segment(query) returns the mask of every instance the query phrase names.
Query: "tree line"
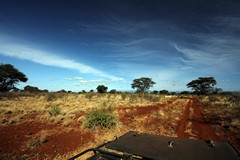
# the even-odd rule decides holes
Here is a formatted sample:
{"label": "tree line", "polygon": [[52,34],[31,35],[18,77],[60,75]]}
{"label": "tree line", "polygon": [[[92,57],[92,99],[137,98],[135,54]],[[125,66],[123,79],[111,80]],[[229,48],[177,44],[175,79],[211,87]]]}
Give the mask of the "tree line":
{"label": "tree line", "polygon": [[[0,64],[0,92],[8,92],[12,90],[17,90],[19,89],[15,86],[20,82],[27,82],[28,80],[27,76],[23,73],[10,64]],[[201,94],[218,93],[223,92],[221,88],[214,87],[217,83],[217,82],[214,77],[198,77],[200,78],[191,81],[186,85],[187,87],[192,89],[194,94]],[[136,92],[139,93],[147,92],[154,84],[156,84],[151,78],[145,77],[140,77],[142,78],[134,79],[131,85],[132,89],[136,89]],[[40,92],[48,92],[48,90],[41,90],[36,87],[28,85],[24,87],[24,91],[33,92],[33,93]],[[99,85],[96,89],[98,93],[106,93],[108,89],[109,88],[103,85]],[[156,91],[156,90],[151,93],[158,94],[174,94],[175,92],[170,93],[170,92],[166,90],[164,90]],[[111,93],[117,93],[117,89],[113,89],[108,92]],[[71,91],[70,91],[61,90],[57,92],[66,92],[71,93]],[[188,94],[191,92],[187,91],[183,91],[182,94]],[[84,91],[83,89],[82,93],[86,93],[85,89]],[[95,92],[92,90],[90,90],[90,92]]]}

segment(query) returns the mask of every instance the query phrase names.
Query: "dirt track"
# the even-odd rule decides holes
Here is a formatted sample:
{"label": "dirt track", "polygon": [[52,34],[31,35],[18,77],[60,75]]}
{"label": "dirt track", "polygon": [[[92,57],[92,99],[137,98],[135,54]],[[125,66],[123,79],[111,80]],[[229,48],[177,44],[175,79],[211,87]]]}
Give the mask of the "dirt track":
{"label": "dirt track", "polygon": [[202,108],[201,104],[197,103],[195,98],[191,98],[186,106],[181,119],[179,123],[178,131],[177,132],[177,136],[181,138],[190,138],[206,140],[210,139],[216,141],[220,140],[220,139],[216,134],[215,135],[213,130],[209,124],[205,119],[202,113]]}

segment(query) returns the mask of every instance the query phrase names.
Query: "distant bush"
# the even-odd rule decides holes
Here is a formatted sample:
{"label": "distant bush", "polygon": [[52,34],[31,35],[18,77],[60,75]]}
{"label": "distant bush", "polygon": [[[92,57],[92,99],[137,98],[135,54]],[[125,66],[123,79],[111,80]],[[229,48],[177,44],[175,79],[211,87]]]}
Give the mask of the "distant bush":
{"label": "distant bush", "polygon": [[117,124],[117,119],[115,115],[113,113],[104,111],[105,110],[98,109],[94,109],[96,110],[92,110],[86,115],[85,124],[84,126],[87,128],[110,128],[108,129],[114,128]]}
{"label": "distant bush", "polygon": [[104,85],[100,85],[96,88],[98,93],[106,93],[108,88],[109,87],[105,87]]}
{"label": "distant bush", "polygon": [[35,94],[27,92],[0,92],[0,100],[15,100],[21,97],[34,97],[35,95]]}
{"label": "distant bush", "polygon": [[117,90],[115,89],[113,89],[109,91],[109,93],[116,94],[117,92]]}
{"label": "distant bush", "polygon": [[56,116],[60,114],[60,108],[58,107],[54,107],[56,106],[52,107],[48,110],[49,115],[52,116]]}

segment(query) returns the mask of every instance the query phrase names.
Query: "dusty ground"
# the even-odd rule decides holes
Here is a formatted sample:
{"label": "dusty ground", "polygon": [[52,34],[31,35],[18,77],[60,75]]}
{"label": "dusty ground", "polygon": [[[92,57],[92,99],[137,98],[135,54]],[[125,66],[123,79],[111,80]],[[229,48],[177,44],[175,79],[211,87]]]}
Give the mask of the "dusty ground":
{"label": "dusty ground", "polygon": [[[167,100],[168,101],[146,106],[120,106],[115,109],[117,115],[120,122],[115,130],[111,130],[97,131],[84,129],[80,121],[84,114],[84,113],[75,114],[76,122],[67,125],[63,125],[64,122],[56,123],[40,119],[39,118],[41,113],[34,113],[23,116],[18,123],[11,122],[10,124],[0,126],[0,155],[2,159],[66,159],[84,150],[98,145],[104,142],[104,140],[112,140],[115,134],[119,136],[131,130],[146,133],[184,138],[202,139],[204,140],[211,139],[215,141],[228,141],[238,149],[240,149],[240,142],[238,138],[239,132],[228,132],[224,134],[215,134],[216,124],[210,122],[203,116],[203,111],[206,107],[199,103],[194,97],[190,97],[186,99],[175,98]],[[11,119],[14,113],[6,113],[5,118]]]}

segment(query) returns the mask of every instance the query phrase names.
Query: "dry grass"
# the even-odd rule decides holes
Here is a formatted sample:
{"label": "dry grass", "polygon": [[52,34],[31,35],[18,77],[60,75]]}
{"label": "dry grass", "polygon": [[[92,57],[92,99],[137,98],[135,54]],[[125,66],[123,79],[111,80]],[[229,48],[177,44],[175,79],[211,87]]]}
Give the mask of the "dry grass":
{"label": "dry grass", "polygon": [[[116,94],[106,94],[88,93],[84,94],[62,93],[44,93],[33,95],[34,94],[17,93],[15,99],[13,95],[2,97],[0,103],[0,119],[1,125],[19,124],[26,121],[38,121],[44,123],[52,123],[60,125],[68,129],[72,128],[81,130],[83,132],[91,132],[94,136],[94,140],[78,148],[74,151],[56,157],[55,159],[66,159],[86,149],[100,145],[106,141],[113,140],[115,136],[120,136],[129,131],[129,130],[162,135],[175,136],[176,132],[175,129],[182,113],[182,111],[187,102],[187,99],[177,99],[173,96],[166,97],[162,95],[146,94],[130,94],[126,93]],[[128,107],[132,108],[123,113],[122,114],[128,114],[134,118],[133,123],[126,126],[121,123],[117,123],[117,126],[113,129],[88,129],[84,128],[85,115],[94,108],[95,109],[103,109],[112,110],[113,114],[119,117],[122,113],[117,111],[120,108],[126,108]],[[33,136],[25,143],[25,147],[37,147],[44,143],[51,132],[49,131],[43,131]],[[168,105],[157,112],[153,112],[149,115],[137,116],[133,114],[137,107],[145,106],[143,107],[159,104],[166,104],[169,103]],[[146,121],[150,123],[152,118],[159,121],[159,125],[157,131],[154,124],[148,127],[141,125]],[[171,125],[168,124],[171,120]],[[172,100],[172,103],[168,102]]]}
{"label": "dry grass", "polygon": [[45,143],[46,141],[47,143],[47,138],[49,135],[49,131],[43,130],[37,133],[37,134],[32,136],[31,139],[28,140],[26,146],[30,148],[33,148],[38,147]]}
{"label": "dry grass", "polygon": [[109,105],[116,107],[125,106],[144,106],[158,103],[163,101],[166,99],[160,95],[153,95],[147,94],[143,95],[137,94],[129,94],[125,93],[121,94],[99,94],[95,93],[79,94],[56,93],[52,93],[36,94],[35,96],[31,94],[27,95],[24,93],[11,93],[17,95],[14,99],[14,95],[10,96],[7,92],[8,96],[1,98],[0,105],[0,110],[1,120],[0,118],[1,125],[12,123],[16,123],[21,122],[21,120],[24,116],[32,114],[36,114],[39,120],[46,121],[50,120],[51,121],[57,123],[63,120],[70,121],[75,121],[76,115],[83,114],[87,112],[92,108],[96,108]]}
{"label": "dry grass", "polygon": [[209,121],[214,127],[216,131],[216,134],[222,136],[226,137],[230,143],[235,144],[238,139],[239,141],[240,137],[240,134],[239,136],[240,130],[240,96],[239,92],[234,94],[224,95],[215,95],[205,96],[199,97],[199,101],[200,101],[207,105],[204,113],[206,117]]}
{"label": "dry grass", "polygon": [[208,117],[208,118],[216,120],[223,124],[229,124],[229,125],[233,124],[240,129],[240,116],[239,118],[240,112],[240,94],[234,94],[232,95],[215,95],[205,96],[199,97],[199,102],[200,100],[203,104],[211,106],[205,110],[205,112]]}
{"label": "dry grass", "polygon": [[[89,132],[94,134],[94,139],[71,152],[56,157],[55,159],[66,159],[87,149],[95,147],[105,142],[106,141],[113,140],[115,136],[120,136],[129,131],[129,130],[153,134],[171,136],[176,136],[176,130],[178,123],[181,118],[184,109],[189,99],[182,99],[175,96],[169,96],[149,94],[131,94],[127,93],[113,94],[105,93],[107,94],[89,93],[84,94],[64,93],[43,93],[39,94],[15,93],[8,93],[4,96],[1,92],[0,105],[0,125],[6,126],[12,124],[19,124],[26,121],[30,122],[36,120],[45,123],[50,123],[57,124],[65,130],[78,129],[85,133]],[[240,121],[239,117],[240,113],[240,95],[212,95],[210,96],[200,96],[198,100],[207,106],[212,106],[206,108],[205,113],[206,117],[214,122],[219,124],[223,127],[226,126],[236,132],[240,133]],[[84,128],[84,123],[85,117],[92,109],[109,110],[119,119],[119,121],[114,129],[98,129]],[[52,133],[50,130],[43,130],[40,132],[31,136],[29,140],[25,143],[25,147],[37,147],[45,142]],[[159,104],[165,104],[165,106],[142,115],[137,115],[138,108],[145,107],[148,109],[152,106]],[[194,137],[194,133],[191,132],[192,124],[188,122],[186,132]],[[130,120],[130,124],[124,124],[119,118],[127,118]],[[190,109],[190,119],[193,115],[193,111]],[[84,159],[88,156],[81,158]]]}

